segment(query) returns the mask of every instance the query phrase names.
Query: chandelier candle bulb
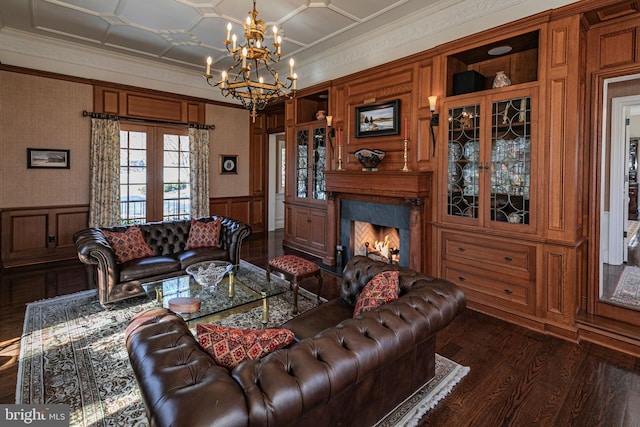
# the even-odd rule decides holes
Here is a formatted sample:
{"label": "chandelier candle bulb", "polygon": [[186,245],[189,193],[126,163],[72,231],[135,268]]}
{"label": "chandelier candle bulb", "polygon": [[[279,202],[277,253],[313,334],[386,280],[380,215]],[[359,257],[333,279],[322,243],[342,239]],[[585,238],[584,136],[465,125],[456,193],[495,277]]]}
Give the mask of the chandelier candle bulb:
{"label": "chandelier candle bulb", "polygon": [[232,24],[229,22],[226,27],[227,29],[226,37],[225,41],[228,42],[230,39],[230,33],[232,28]]}
{"label": "chandelier candle bulb", "polygon": [[282,39],[280,35],[278,35],[277,38],[277,44],[278,42],[277,49],[277,54],[280,55],[281,55],[281,45]]}
{"label": "chandelier candle bulb", "polygon": [[206,75],[208,76],[212,75],[210,74],[211,70],[212,58],[213,57],[209,56],[206,61],[207,64],[206,69]]}
{"label": "chandelier candle bulb", "polygon": [[293,73],[294,65],[294,60],[292,57],[289,62],[290,68],[290,76],[294,77],[293,76],[294,72]]}
{"label": "chandelier candle bulb", "polygon": [[294,73],[293,76],[293,88],[294,92],[296,90],[297,74],[298,73]]}
{"label": "chandelier candle bulb", "polygon": [[242,52],[242,68],[245,69],[246,69],[246,62],[247,54],[248,52],[246,47],[243,47]]}
{"label": "chandelier candle bulb", "polygon": [[236,34],[233,34],[232,39],[232,43],[233,43],[232,47],[232,51],[235,51],[236,49],[237,38]]}

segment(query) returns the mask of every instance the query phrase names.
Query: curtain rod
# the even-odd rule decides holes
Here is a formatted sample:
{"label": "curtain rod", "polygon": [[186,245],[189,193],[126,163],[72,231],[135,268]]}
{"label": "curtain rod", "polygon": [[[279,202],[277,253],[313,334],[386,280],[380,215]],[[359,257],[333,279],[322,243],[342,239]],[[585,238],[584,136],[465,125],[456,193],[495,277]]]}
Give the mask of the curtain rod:
{"label": "curtain rod", "polygon": [[194,127],[200,129],[215,130],[215,125],[205,125],[193,123],[174,122],[170,121],[155,119],[145,119],[133,117],[115,115],[111,114],[90,112],[83,110],[82,114],[84,118],[85,117],[89,116],[92,118],[108,119],[119,120],[123,120],[147,123],[170,124],[170,125],[183,126]]}

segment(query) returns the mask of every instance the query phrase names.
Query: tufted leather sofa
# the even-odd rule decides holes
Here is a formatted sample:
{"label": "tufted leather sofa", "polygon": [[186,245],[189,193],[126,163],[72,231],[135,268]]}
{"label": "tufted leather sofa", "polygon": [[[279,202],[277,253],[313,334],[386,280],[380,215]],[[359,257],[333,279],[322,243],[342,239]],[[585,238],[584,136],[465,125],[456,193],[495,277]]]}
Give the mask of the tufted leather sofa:
{"label": "tufted leather sofa", "polygon": [[[132,260],[121,264],[117,263],[115,254],[103,233],[103,229],[121,232],[126,230],[127,226],[100,228],[90,228],[79,231],[73,237],[80,261],[87,264],[89,280],[98,290],[99,300],[102,305],[143,294],[142,283],[185,274],[184,269],[194,263],[207,260],[223,260],[231,262],[237,268],[240,261],[240,253],[242,241],[251,234],[251,229],[248,225],[223,216],[220,238],[221,248],[198,248],[185,250],[191,224],[189,220],[158,222],[152,222],[138,225],[146,242],[155,254],[151,257]],[[212,216],[197,219],[208,223],[218,217]]]}
{"label": "tufted leather sofa", "polygon": [[[316,307],[282,326],[294,326],[298,323],[313,322],[316,327],[333,323],[315,335],[304,338],[259,360],[245,361],[230,372],[220,366],[200,347],[184,321],[167,309],[152,309],[139,313],[130,323],[126,332],[126,343],[130,360],[138,382],[151,426],[225,426],[371,426],[408,397],[435,375],[435,334],[448,325],[466,306],[464,294],[454,283],[357,256],[345,266],[342,283],[342,297]],[[351,319],[353,303],[364,286],[376,273],[388,269],[400,269],[400,299]],[[340,316],[344,320],[334,323]]]}

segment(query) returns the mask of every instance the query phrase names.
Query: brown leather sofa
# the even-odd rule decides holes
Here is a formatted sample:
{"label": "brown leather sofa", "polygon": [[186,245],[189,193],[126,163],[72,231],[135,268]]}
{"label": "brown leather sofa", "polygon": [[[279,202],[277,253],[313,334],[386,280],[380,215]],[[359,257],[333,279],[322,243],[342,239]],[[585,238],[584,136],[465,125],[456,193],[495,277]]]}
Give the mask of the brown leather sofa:
{"label": "brown leather sofa", "polygon": [[[199,345],[182,318],[166,309],[151,309],[138,314],[126,329],[126,344],[150,422],[152,426],[350,426],[371,426],[433,377],[435,370],[435,334],[448,325],[466,306],[464,293],[453,283],[361,257],[354,257],[345,267],[342,283],[342,297],[323,304],[285,324],[302,334],[300,341],[257,360],[246,361],[230,371],[218,365]],[[353,304],[364,285],[378,272],[387,269],[400,269],[400,298],[352,319]],[[312,337],[304,337],[330,324]]]}
{"label": "brown leather sofa", "polygon": [[[223,217],[220,236],[221,248],[198,248],[185,250],[191,225],[190,220],[184,220],[139,224],[143,237],[154,253],[152,257],[131,260],[121,264],[116,262],[116,257],[102,230],[125,231],[127,226],[85,229],[76,233],[73,238],[80,261],[87,264],[89,280],[98,290],[99,300],[102,305],[143,294],[142,283],[185,274],[184,269],[194,263],[207,260],[222,260],[231,262],[237,270],[240,260],[241,242],[251,234],[251,228],[246,224]],[[198,218],[198,220],[208,222],[217,218],[217,216]]]}

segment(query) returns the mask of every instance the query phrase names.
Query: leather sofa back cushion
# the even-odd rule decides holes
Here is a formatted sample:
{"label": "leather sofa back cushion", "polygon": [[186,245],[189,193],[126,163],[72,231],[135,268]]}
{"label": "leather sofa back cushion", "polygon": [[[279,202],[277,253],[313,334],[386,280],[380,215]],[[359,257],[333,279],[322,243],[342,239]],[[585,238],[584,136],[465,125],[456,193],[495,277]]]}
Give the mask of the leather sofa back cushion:
{"label": "leather sofa back cushion", "polygon": [[117,262],[122,263],[135,259],[153,256],[153,250],[147,245],[138,226],[132,226],[127,228],[124,232],[120,232],[105,230],[102,231],[115,253]]}
{"label": "leather sofa back cushion", "polygon": [[196,329],[197,339],[202,348],[211,355],[217,364],[231,370],[244,361],[251,359],[258,359],[274,351],[289,345],[294,339],[294,333],[287,329],[268,329],[260,330],[238,329],[219,325],[207,324],[197,324]]}
{"label": "leather sofa back cushion", "polygon": [[208,222],[203,222],[192,219],[189,235],[185,248],[186,250],[195,248],[206,247],[220,247],[220,234],[222,225],[222,218],[218,218]]}
{"label": "leather sofa back cushion", "polygon": [[384,271],[374,276],[365,286],[357,299],[353,314],[353,318],[362,313],[373,309],[398,298],[399,292],[399,271]]}

